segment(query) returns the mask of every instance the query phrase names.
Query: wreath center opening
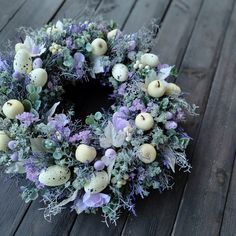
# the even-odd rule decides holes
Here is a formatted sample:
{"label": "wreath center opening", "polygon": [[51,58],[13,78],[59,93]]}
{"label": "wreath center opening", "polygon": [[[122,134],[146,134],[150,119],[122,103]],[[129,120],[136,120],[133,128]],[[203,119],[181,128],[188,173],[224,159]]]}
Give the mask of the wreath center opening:
{"label": "wreath center opening", "polygon": [[63,85],[64,91],[65,91],[62,97],[63,101],[62,102],[62,109],[73,107],[74,113],[74,119],[78,119],[84,122],[87,116],[94,113],[98,111],[102,112],[103,110],[107,111],[115,101],[110,95],[113,93],[113,88],[108,86],[102,85],[100,81],[96,79],[91,79],[88,81],[77,81],[74,83],[68,82]]}

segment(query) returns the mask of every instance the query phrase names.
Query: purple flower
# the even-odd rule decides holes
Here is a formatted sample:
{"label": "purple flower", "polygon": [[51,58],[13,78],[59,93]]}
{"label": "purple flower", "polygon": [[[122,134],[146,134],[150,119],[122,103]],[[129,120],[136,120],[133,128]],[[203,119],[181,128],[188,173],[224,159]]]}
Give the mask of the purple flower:
{"label": "purple flower", "polygon": [[8,142],[8,147],[11,151],[12,150],[16,147],[16,141],[14,140],[12,140]]}
{"label": "purple flower", "polygon": [[39,172],[38,172],[32,159],[30,157],[29,159],[25,161],[24,166],[26,173],[26,178],[33,182],[37,182],[38,180]]}
{"label": "purple flower", "polygon": [[28,127],[33,123],[37,121],[38,121],[40,120],[36,117],[35,116],[35,115],[29,112],[23,112],[23,113],[16,116],[16,120],[17,118],[24,126]]}
{"label": "purple flower", "polygon": [[54,136],[55,139],[61,141],[62,139],[63,138],[68,139],[70,135],[71,131],[70,131],[69,127],[66,127],[67,124],[69,124],[69,120],[65,114],[58,114],[53,117],[54,118],[49,118],[48,125],[50,127],[55,131]]}
{"label": "purple flower", "polygon": [[18,161],[18,156],[17,152],[15,152],[12,154],[11,155],[10,157],[12,161]]}
{"label": "purple flower", "polygon": [[16,79],[17,80],[23,79],[22,78],[22,76],[20,72],[16,71],[12,74],[12,77]]}
{"label": "purple flower", "polygon": [[54,117],[50,118],[49,117],[48,125],[51,126],[51,127],[56,129],[56,130],[66,126],[69,122],[69,120],[65,114],[56,114]]}
{"label": "purple flower", "polygon": [[122,83],[119,87],[118,90],[118,94],[123,96],[125,94],[125,90],[127,86],[127,84],[126,83]]}
{"label": "purple flower", "polygon": [[129,52],[134,50],[136,46],[136,42],[133,40],[132,40],[128,42],[128,50]]}
{"label": "purple flower", "polygon": [[168,121],[165,123],[165,127],[167,130],[172,129],[176,129],[178,125],[177,124],[175,121]]}
{"label": "purple flower", "polygon": [[127,116],[122,112],[116,112],[113,114],[112,123],[113,125],[117,131],[123,130],[123,129],[129,125],[129,122],[125,119],[127,119]]}
{"label": "purple flower", "polygon": [[75,203],[75,208],[79,213],[87,209],[88,208],[94,208],[101,207],[106,204],[110,201],[110,196],[106,194],[100,193],[91,194],[89,193],[85,193],[82,199],[77,200]]}
{"label": "purple flower", "polygon": [[79,74],[81,71],[81,69],[85,60],[85,58],[83,54],[78,52],[77,51],[74,55],[74,68],[75,68],[77,73]]}
{"label": "purple flower", "polygon": [[138,111],[145,112],[146,110],[145,106],[144,105],[141,101],[140,99],[136,98],[133,102],[131,108],[130,106],[129,110],[135,112],[133,111]]}
{"label": "purple flower", "polygon": [[77,134],[75,134],[69,138],[69,142],[73,143],[81,141],[81,143],[88,144],[91,137],[91,131],[89,130],[85,130],[83,131],[82,131]]}

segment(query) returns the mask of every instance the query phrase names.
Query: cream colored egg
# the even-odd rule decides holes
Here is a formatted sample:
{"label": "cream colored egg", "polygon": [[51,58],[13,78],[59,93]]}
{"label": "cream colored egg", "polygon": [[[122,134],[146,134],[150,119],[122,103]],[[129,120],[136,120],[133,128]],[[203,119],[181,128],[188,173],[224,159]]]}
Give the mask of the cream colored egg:
{"label": "cream colored egg", "polygon": [[45,185],[46,186],[51,186],[51,187],[63,185],[64,184],[70,179],[71,173],[69,169],[70,168],[60,166],[58,165],[53,165],[44,170],[42,170],[39,176],[39,182]]}
{"label": "cream colored egg", "polygon": [[30,73],[32,69],[32,59],[29,53],[24,49],[19,49],[16,54],[14,58],[14,64],[13,62],[14,68],[14,70],[20,73]]}
{"label": "cream colored egg", "polygon": [[110,39],[115,38],[115,37],[120,30],[118,29],[113,29],[115,30],[111,30],[111,31],[107,33],[107,38]]}
{"label": "cream colored egg", "polygon": [[97,154],[96,150],[95,148],[84,144],[80,144],[77,148],[75,154],[77,160],[83,163],[89,162],[89,163],[93,161],[95,158]]}
{"label": "cream colored egg", "polygon": [[102,171],[97,171],[99,172],[95,172],[90,180],[84,187],[85,192],[92,193],[98,193],[102,191],[108,186],[109,182],[109,177],[107,173],[108,172]]}
{"label": "cream colored egg", "polygon": [[8,141],[9,143],[10,139],[7,134],[3,131],[0,131],[0,151],[6,151],[7,149]]}
{"label": "cream colored egg", "polygon": [[166,88],[165,84],[161,81],[159,80],[155,80],[151,82],[148,86],[147,91],[149,96],[157,98],[161,97],[165,94]]}
{"label": "cream colored egg", "polygon": [[140,62],[144,65],[146,66],[147,65],[151,67],[155,67],[159,64],[159,60],[157,55],[150,53],[146,53],[142,55],[140,59]]}
{"label": "cream colored egg", "polygon": [[17,43],[15,46],[15,50],[16,54],[19,50],[23,49],[27,50],[24,44],[22,43]]}
{"label": "cream colored egg", "polygon": [[23,104],[19,101],[15,99],[12,99],[10,100],[5,103],[4,104],[2,108],[2,110],[4,114],[7,118],[13,119],[17,116],[15,115],[22,114],[24,112],[24,108]]}
{"label": "cream colored egg", "polygon": [[101,56],[105,54],[107,51],[107,45],[106,41],[100,38],[96,38],[91,44],[92,48],[92,53],[97,56]]}
{"label": "cream colored egg", "polygon": [[157,153],[154,147],[150,144],[144,144],[140,146],[139,151],[139,159],[143,162],[149,164],[147,163],[151,163],[156,159]]}
{"label": "cream colored egg", "polygon": [[154,120],[152,116],[151,115],[151,114],[145,112],[141,112],[143,113],[138,114],[135,119],[135,123],[136,127],[144,131],[150,130],[154,125]]}
{"label": "cream colored egg", "polygon": [[117,63],[119,64],[115,64],[112,69],[112,75],[114,78],[115,79],[120,82],[123,82],[127,80],[128,78],[128,70],[127,66],[121,63]]}
{"label": "cream colored egg", "polygon": [[180,87],[173,83],[168,83],[166,89],[165,94],[168,95],[175,95],[179,96],[181,94],[181,90]]}
{"label": "cream colored egg", "polygon": [[31,83],[35,85],[37,87],[42,87],[47,83],[48,75],[45,69],[39,68],[32,70],[30,74]]}

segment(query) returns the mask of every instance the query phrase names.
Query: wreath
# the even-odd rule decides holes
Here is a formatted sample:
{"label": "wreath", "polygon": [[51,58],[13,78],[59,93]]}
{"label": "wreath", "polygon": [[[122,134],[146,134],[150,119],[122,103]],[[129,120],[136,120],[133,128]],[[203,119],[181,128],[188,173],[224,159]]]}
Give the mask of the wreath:
{"label": "wreath", "polygon": [[[0,104],[1,108],[0,121],[0,163],[9,178],[14,178],[19,182],[22,199],[26,202],[34,200],[40,196],[45,204],[44,218],[50,221],[52,216],[58,214],[69,203],[78,214],[82,212],[93,213],[100,209],[106,222],[114,222],[118,219],[120,210],[127,209],[135,214],[135,200],[137,196],[146,197],[152,188],[161,191],[169,188],[174,184],[172,175],[176,168],[189,172],[191,167],[186,157],[185,151],[190,139],[181,126],[187,115],[195,115],[196,106],[187,103],[179,86],[171,82],[177,75],[175,67],[160,62],[158,56],[150,52],[152,43],[152,30],[142,28],[138,33],[125,34],[120,31],[114,22],[94,21],[76,22],[66,19],[55,24],[50,24],[38,30],[24,29],[25,40],[15,45],[15,51],[2,54],[0,60]],[[71,102],[64,94],[77,94],[76,88],[92,82],[97,81],[102,87],[110,89],[109,100],[113,102],[107,109],[94,112],[82,119],[77,115],[76,102]],[[82,91],[93,100],[93,91]],[[79,101],[86,105],[86,100]]]}

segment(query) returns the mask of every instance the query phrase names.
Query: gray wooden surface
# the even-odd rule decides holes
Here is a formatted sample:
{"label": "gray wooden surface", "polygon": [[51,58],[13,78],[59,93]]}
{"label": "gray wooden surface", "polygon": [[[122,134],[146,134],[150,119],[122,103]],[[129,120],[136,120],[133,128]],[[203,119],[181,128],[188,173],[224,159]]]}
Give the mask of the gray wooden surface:
{"label": "gray wooden surface", "polygon": [[182,236],[214,236],[218,235],[231,236],[236,235],[236,168],[235,164],[236,138],[236,80],[235,76],[236,68],[236,9],[235,0],[89,0],[0,0],[0,42],[2,46],[7,39],[17,40],[16,29],[21,26],[27,26],[37,28],[48,22],[65,17],[78,19],[85,14],[103,15],[105,19],[114,19],[125,32],[132,32],[147,24],[154,18],[158,20],[162,27],[155,41],[154,52],[158,54],[163,61],[169,64],[175,64],[179,70],[179,76],[177,82],[185,91],[190,93],[189,100],[199,105],[199,116],[188,121],[185,126],[188,132],[194,139],[188,149],[188,154],[191,159],[193,167],[191,174],[176,173],[176,183],[172,190],[161,194],[154,192],[146,199],[137,201],[137,218],[124,211],[117,225],[108,228],[101,222],[102,218],[96,215],[90,215],[82,214],[78,216],[68,210],[63,211],[61,215],[55,217],[51,223],[44,221],[42,212],[38,210],[42,205],[38,201],[28,204],[23,203],[20,198],[15,183],[4,181],[4,176],[0,176],[0,236],[16,235],[23,236],[31,235],[35,236],[94,235],[130,235],[145,236],[154,235],[163,236],[167,235]]}

